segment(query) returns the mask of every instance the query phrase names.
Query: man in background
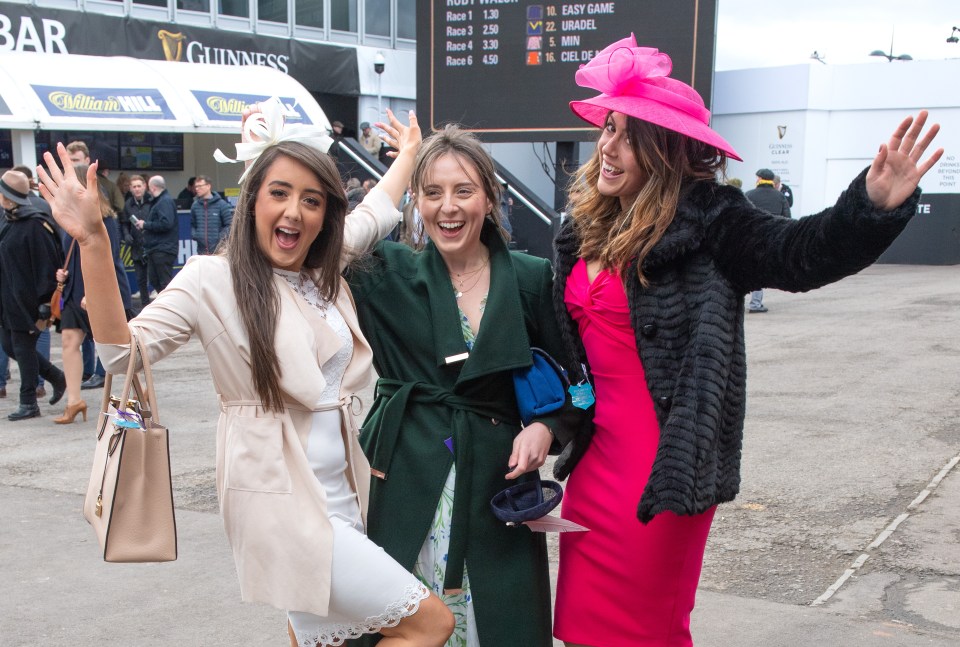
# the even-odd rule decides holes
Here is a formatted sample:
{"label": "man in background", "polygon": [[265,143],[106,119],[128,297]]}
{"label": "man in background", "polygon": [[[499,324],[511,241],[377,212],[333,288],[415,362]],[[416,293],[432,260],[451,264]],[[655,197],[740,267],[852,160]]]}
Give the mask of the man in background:
{"label": "man in background", "polygon": [[369,122],[362,122],[360,125],[361,133],[358,139],[363,148],[375,159],[379,159],[379,154],[382,143],[381,138],[375,133],[372,130]]}
{"label": "man in background", "polygon": [[146,256],[149,280],[158,293],[162,291],[170,281],[178,250],[179,240],[176,203],[167,190],[163,176],[156,175],[149,179],[148,190],[153,199],[153,203],[148,219],[139,221],[135,226],[144,232],[144,252]]}
{"label": "man in background", "polygon": [[[98,185],[101,192],[107,199],[115,214],[119,215],[123,210],[125,199],[115,183],[109,179],[98,165],[97,173],[98,177]],[[81,141],[72,141],[65,147],[71,160],[74,164],[78,164],[91,165],[89,148],[85,142]]]}
{"label": "man in background", "polygon": [[794,203],[794,197],[792,189],[781,181],[781,177],[779,175],[775,175],[774,183],[774,187],[782,193],[787,200],[788,205],[792,210]]}
{"label": "man in background", "polygon": [[361,181],[357,178],[352,177],[347,182],[345,186],[347,201],[348,199],[348,213],[353,211],[366,195],[366,192],[362,185]]}
{"label": "man in background", "polygon": [[127,199],[120,223],[124,241],[128,245],[134,270],[137,278],[138,294],[143,307],[151,302],[148,281],[148,269],[144,246],[144,231],[136,226],[136,222],[149,220],[152,203],[152,197],[147,191],[146,180],[140,175],[135,175],[130,178],[130,190],[131,196]]}
{"label": "man in background", "polygon": [[[745,192],[746,197],[758,208],[778,216],[791,217],[790,208],[786,198],[775,186],[776,175],[770,170],[765,168],[757,171],[756,188]],[[763,290],[752,291],[748,309],[748,313],[765,313],[769,309],[762,304]]]}
{"label": "man in background", "polygon": [[181,190],[176,199],[175,203],[178,209],[190,209],[196,194],[195,187],[196,177],[190,177],[185,188]]}
{"label": "man in background", "polygon": [[196,196],[191,207],[191,236],[197,245],[197,253],[202,254],[210,254],[215,251],[220,241],[227,237],[232,221],[234,210],[234,206],[213,190],[210,179],[206,176],[196,176],[194,187]]}

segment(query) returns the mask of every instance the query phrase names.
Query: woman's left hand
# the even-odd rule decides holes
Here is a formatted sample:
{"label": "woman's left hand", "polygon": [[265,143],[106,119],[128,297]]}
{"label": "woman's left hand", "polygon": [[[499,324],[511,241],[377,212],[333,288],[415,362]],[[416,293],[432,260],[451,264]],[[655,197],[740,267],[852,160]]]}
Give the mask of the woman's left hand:
{"label": "woman's left hand", "polygon": [[866,178],[866,187],[869,198],[876,208],[886,211],[896,208],[912,195],[924,174],[938,162],[944,151],[940,148],[921,164],[921,158],[939,130],[939,124],[933,124],[924,135],[920,137],[928,115],[927,111],[920,111],[915,121],[912,116],[905,119],[894,132],[887,144],[882,144],[878,153],[868,171]]}
{"label": "woman's left hand", "polygon": [[382,131],[381,138],[387,145],[395,149],[387,152],[387,156],[395,158],[399,155],[401,151],[408,150],[415,155],[422,139],[421,131],[415,113],[411,110],[408,117],[409,125],[403,125],[391,110],[387,108],[386,112],[390,123],[375,122],[374,126]]}
{"label": "woman's left hand", "polygon": [[506,475],[506,479],[515,479],[523,474],[537,469],[544,464],[553,440],[553,434],[545,424],[535,421],[523,429],[515,438],[513,444],[513,450],[507,467],[511,469]]}
{"label": "woman's left hand", "polygon": [[81,298],[80,305],[81,309],[85,311],[87,310],[87,303],[86,296],[85,296]]}

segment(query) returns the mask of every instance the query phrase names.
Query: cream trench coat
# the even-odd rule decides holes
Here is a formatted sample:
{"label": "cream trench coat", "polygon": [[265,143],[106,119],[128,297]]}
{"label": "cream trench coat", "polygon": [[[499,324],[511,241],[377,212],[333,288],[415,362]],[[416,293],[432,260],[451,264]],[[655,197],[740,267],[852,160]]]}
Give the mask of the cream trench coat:
{"label": "cream trench coat", "polygon": [[[291,290],[283,278],[274,276],[281,303],[275,342],[281,370],[280,388],[288,405],[281,414],[264,410],[253,384],[248,337],[237,308],[227,261],[223,256],[194,256],[152,303],[128,324],[144,343],[152,363],[164,358],[197,334],[206,354],[221,408],[217,429],[217,490],[226,533],[233,552],[243,600],[264,602],[279,608],[327,615],[331,585],[332,531],[326,512],[325,492],[308,465],[305,450],[314,411],[331,407],[319,401],[325,382],[320,368],[343,343],[313,308]],[[372,353],[359,328],[351,293],[343,282],[335,305],[353,333],[354,351],[341,385],[342,431],[348,463],[348,475],[359,497],[364,521],[368,499],[370,467],[359,444],[354,394],[372,381]],[[399,221],[399,213],[383,191],[374,189],[346,219],[345,248],[363,251],[388,234]],[[130,345],[96,345],[107,371],[125,373]],[[354,257],[348,250],[341,261],[344,266]]]}

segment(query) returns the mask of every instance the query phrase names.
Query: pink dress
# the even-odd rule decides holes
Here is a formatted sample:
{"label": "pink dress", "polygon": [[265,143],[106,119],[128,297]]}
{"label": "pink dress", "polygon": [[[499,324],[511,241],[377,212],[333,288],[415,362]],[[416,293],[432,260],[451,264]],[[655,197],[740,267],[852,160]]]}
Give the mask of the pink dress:
{"label": "pink dress", "polygon": [[618,276],[602,270],[591,285],[584,260],[577,261],[566,285],[565,304],[579,328],[592,373],[597,399],[594,436],[589,449],[573,471],[566,486],[561,515],[591,529],[587,532],[561,534],[554,635],[563,641],[601,647],[679,647],[692,645],[689,627],[706,542],[715,508],[696,516],[678,516],[669,512],[659,514],[646,526],[637,519],[637,506],[653,465],[659,438],[659,427],[638,354],[624,287]]}

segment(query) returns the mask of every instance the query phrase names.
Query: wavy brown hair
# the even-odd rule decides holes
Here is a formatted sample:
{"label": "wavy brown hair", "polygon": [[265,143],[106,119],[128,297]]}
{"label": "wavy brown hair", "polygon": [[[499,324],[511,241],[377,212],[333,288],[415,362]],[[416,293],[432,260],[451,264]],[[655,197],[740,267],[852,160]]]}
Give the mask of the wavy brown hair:
{"label": "wavy brown hair", "polygon": [[[456,158],[462,167],[466,163],[477,171],[484,194],[493,206],[491,213],[486,214],[486,218],[492,221],[503,238],[509,242],[510,237],[502,225],[503,217],[500,206],[502,188],[496,177],[496,167],[492,158],[477,137],[454,124],[449,124],[424,140],[418,151],[410,183],[415,195],[420,195],[435,162],[444,155],[451,154]],[[419,225],[422,240],[423,221]]]}
{"label": "wavy brown hair", "polygon": [[614,269],[625,279],[632,263],[642,285],[649,284],[642,270],[644,259],[659,241],[673,221],[682,190],[693,182],[714,182],[725,173],[727,158],[725,153],[710,145],[653,124],[628,116],[626,120],[628,140],[641,172],[648,178],[631,206],[623,210],[618,197],[601,195],[597,188],[602,162],[600,146],[589,161],[579,170],[571,184],[570,207],[575,229],[581,242],[579,256],[589,261],[599,260],[603,268]]}
{"label": "wavy brown hair", "polygon": [[283,142],[266,149],[251,167],[243,183],[227,241],[222,253],[227,259],[231,272],[233,288],[239,311],[249,338],[251,368],[255,387],[265,408],[278,411],[284,408],[279,382],[280,369],[274,343],[280,308],[280,297],[273,275],[273,266],[258,244],[256,228],[256,199],[267,172],[277,158],[285,156],[301,163],[312,171],[326,194],[326,207],[322,230],[311,244],[302,268],[315,270],[316,283],[322,297],[333,302],[340,289],[340,261],[344,240],[344,226],[347,202],[335,164],[328,155],[299,142]]}

